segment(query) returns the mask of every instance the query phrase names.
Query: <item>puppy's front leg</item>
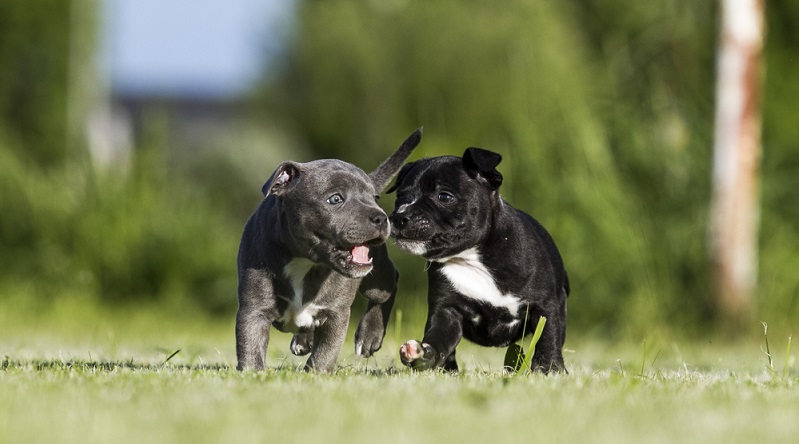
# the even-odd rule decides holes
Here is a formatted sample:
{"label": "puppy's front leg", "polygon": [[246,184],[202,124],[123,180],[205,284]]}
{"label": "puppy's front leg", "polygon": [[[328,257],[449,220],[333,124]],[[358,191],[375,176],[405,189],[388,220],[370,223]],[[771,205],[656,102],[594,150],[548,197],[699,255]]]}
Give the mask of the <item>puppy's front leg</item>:
{"label": "puppy's front leg", "polygon": [[264,369],[265,353],[268,345],[271,323],[264,314],[249,307],[240,307],[237,314],[236,321],[236,348],[238,361],[237,370],[252,369],[260,371]]}
{"label": "puppy's front leg", "polygon": [[290,345],[290,351],[296,356],[303,356],[309,353],[313,347],[313,332],[306,332],[304,333],[297,333],[293,335]]}
{"label": "puppy's front leg", "polygon": [[264,370],[265,355],[269,340],[270,329],[274,318],[274,293],[272,283],[267,273],[262,270],[246,267],[240,258],[239,284],[238,291],[239,307],[236,318],[236,345],[238,365],[237,370],[249,369]]}
{"label": "puppy's front leg", "polygon": [[427,322],[427,326],[424,338],[421,344],[414,340],[408,341],[400,347],[400,358],[403,364],[416,370],[423,370],[443,366],[446,370],[457,371],[458,367],[455,358],[455,350],[462,337],[462,315],[455,310],[451,309],[438,309],[431,314]]}
{"label": "puppy's front leg", "polygon": [[341,348],[346,336],[347,328],[350,315],[350,307],[341,307],[336,311],[332,311],[323,323],[314,329],[313,348],[311,354],[306,363],[306,370],[315,370],[323,372],[329,372],[333,370]]}
{"label": "puppy's front leg", "polygon": [[368,305],[360,321],[355,334],[355,350],[357,355],[364,357],[371,356],[380,349],[384,338],[388,321],[395,299],[399,274],[390,260],[385,246],[379,246],[375,252],[373,272],[366,276],[360,284],[359,291],[369,300]]}

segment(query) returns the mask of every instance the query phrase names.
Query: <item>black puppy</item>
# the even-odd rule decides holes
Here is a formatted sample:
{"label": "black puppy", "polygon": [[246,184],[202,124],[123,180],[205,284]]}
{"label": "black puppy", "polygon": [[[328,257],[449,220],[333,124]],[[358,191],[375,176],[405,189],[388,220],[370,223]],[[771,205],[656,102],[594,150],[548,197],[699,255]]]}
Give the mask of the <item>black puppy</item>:
{"label": "black puppy", "polygon": [[532,362],[533,369],[540,371],[565,371],[562,353],[566,330],[566,298],[570,291],[566,271],[555,243],[541,224],[532,217],[508,204],[498,193],[503,177],[496,169],[501,160],[500,154],[478,148],[468,148],[462,158],[450,156],[422,159],[404,166],[390,191],[397,190],[395,209],[391,216],[392,234],[399,249],[428,259],[428,315],[422,344],[412,339],[401,346],[400,357],[404,364],[415,369],[439,367],[457,371],[455,349],[462,337],[484,346],[505,347],[534,331],[541,315],[547,319]]}

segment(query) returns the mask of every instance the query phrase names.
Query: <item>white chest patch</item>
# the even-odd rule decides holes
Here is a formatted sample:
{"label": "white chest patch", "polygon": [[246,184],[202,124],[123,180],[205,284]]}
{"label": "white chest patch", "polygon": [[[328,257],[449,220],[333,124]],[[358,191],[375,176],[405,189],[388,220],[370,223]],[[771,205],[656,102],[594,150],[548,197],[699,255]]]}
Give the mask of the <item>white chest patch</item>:
{"label": "white chest patch", "polygon": [[475,247],[454,256],[436,261],[443,263],[441,270],[453,286],[456,291],[471,299],[488,303],[496,307],[506,308],[515,317],[521,304],[517,297],[511,294],[503,294],[497,287],[494,280],[489,271],[482,263]]}
{"label": "white chest patch", "polygon": [[304,280],[309,271],[315,265],[312,261],[302,258],[294,258],[285,266],[283,272],[285,277],[289,279],[293,290],[292,298],[287,300],[289,303],[287,309],[279,320],[288,327],[307,328],[312,326],[316,326],[315,315],[322,307],[312,303],[303,304],[304,290]]}

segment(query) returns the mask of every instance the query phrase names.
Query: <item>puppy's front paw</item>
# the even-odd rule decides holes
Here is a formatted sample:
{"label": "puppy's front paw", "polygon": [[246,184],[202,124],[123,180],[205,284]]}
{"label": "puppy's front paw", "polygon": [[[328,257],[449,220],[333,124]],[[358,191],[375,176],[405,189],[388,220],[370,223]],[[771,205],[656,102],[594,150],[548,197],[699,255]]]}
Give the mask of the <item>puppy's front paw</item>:
{"label": "puppy's front paw", "polygon": [[366,358],[370,357],[381,348],[385,328],[371,324],[366,316],[360,322],[355,335],[355,349],[356,355]]}
{"label": "puppy's front paw", "polygon": [[415,370],[425,370],[433,367],[435,363],[435,355],[430,345],[413,340],[409,340],[400,347],[400,359],[403,364]]}
{"label": "puppy's front paw", "polygon": [[400,348],[400,358],[403,364],[410,367],[414,361],[423,357],[424,355],[424,351],[422,345],[418,341],[414,340],[410,340],[403,344]]}
{"label": "puppy's front paw", "polygon": [[306,355],[311,352],[312,344],[312,334],[304,333],[298,333],[293,336],[290,345],[290,351],[296,356],[302,356]]}

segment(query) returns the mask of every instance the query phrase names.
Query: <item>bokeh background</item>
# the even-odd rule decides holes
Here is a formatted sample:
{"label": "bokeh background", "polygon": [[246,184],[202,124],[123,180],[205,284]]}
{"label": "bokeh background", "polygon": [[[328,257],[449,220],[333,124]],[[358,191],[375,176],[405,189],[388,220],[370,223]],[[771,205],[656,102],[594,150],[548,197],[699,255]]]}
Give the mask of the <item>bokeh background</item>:
{"label": "bokeh background", "polygon": [[[67,303],[78,320],[83,310],[124,313],[146,310],[232,325],[236,309],[236,252],[243,225],[261,199],[260,187],[280,161],[337,157],[370,171],[414,129],[424,125],[424,139],[413,158],[460,153],[470,145],[502,153],[503,197],[536,217],[550,230],[564,257],[573,289],[569,302],[570,338],[630,339],[659,332],[696,338],[717,334],[720,321],[714,308],[708,235],[719,5],[714,1],[676,0],[631,1],[345,0],[248,1],[242,0],[4,0],[0,5],[0,306],[5,318],[34,319]],[[768,0],[766,8],[758,277],[752,318],[787,332],[799,321],[799,105],[799,4],[792,0]],[[389,247],[402,275],[397,303],[410,330],[421,331],[426,311],[425,262]],[[742,333],[763,332],[755,321]],[[390,211],[393,197],[385,196],[380,203]]]}

